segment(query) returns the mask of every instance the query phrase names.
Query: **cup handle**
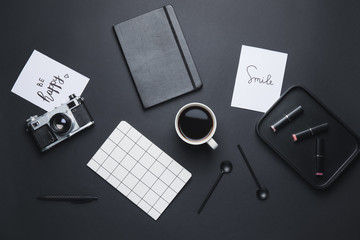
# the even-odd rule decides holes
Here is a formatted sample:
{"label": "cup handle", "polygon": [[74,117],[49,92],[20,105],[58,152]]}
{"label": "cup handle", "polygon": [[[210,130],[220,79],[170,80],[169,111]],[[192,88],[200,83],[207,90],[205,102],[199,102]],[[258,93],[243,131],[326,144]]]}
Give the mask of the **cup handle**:
{"label": "cup handle", "polygon": [[218,145],[214,139],[212,138],[206,143],[214,150],[218,147]]}

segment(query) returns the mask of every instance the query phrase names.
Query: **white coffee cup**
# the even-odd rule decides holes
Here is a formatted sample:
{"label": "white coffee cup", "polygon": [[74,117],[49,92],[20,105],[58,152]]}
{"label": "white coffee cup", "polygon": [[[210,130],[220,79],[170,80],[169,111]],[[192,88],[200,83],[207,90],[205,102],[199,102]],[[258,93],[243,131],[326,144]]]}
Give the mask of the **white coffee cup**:
{"label": "white coffee cup", "polygon": [[[184,105],[177,113],[175,119],[175,129],[179,137],[185,142],[192,145],[200,145],[206,143],[213,149],[215,150],[218,146],[218,145],[213,138],[212,138],[216,130],[217,126],[217,121],[215,115],[211,109],[207,106],[206,105],[201,103],[194,102]],[[209,128],[209,129],[208,133],[204,134],[205,135],[195,139],[194,139],[185,134],[182,128],[181,124],[183,124],[181,121],[179,124],[179,120],[184,122],[183,117],[184,119],[184,114],[190,111],[190,110],[194,111],[195,108],[197,110],[195,111],[203,112],[208,118],[209,116],[209,121],[207,121]],[[210,125],[210,119],[212,123]]]}

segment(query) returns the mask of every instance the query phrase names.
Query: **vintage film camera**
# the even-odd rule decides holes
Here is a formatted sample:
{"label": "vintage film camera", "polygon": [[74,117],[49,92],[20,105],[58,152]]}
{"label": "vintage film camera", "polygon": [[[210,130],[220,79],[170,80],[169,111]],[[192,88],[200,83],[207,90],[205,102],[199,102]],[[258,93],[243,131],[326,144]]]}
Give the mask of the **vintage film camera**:
{"label": "vintage film camera", "polygon": [[94,122],[85,105],[82,97],[76,97],[75,94],[69,95],[70,101],[56,108],[50,112],[44,114],[39,117],[37,115],[33,116],[26,120],[26,131],[30,132],[39,148],[43,152],[49,149],[55,145],[68,138],[80,131],[94,124]]}

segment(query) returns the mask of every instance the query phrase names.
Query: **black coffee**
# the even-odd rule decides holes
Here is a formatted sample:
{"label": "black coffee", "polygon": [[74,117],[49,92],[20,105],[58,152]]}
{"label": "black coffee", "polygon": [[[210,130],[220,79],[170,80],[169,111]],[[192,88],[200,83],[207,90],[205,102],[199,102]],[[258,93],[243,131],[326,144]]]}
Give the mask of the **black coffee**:
{"label": "black coffee", "polygon": [[186,109],[180,114],[178,123],[180,131],[184,137],[190,140],[201,140],[209,135],[213,127],[213,120],[209,112],[201,107],[195,106]]}

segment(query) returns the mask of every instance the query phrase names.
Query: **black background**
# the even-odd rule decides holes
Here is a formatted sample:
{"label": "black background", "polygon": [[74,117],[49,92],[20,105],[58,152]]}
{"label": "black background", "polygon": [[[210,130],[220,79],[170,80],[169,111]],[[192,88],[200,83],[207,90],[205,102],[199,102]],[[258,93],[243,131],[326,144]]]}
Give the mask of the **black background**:
{"label": "black background", "polygon": [[[314,190],[290,168],[255,135],[255,124],[262,113],[230,107],[241,46],[248,45],[288,53],[288,57],[282,92],[294,85],[302,85],[309,89],[359,135],[360,67],[359,52],[360,6],[358,1],[296,0],[235,0],[213,1],[197,0],[167,1],[146,0],[110,1],[35,0],[31,1],[3,1],[0,11],[1,30],[0,145],[1,154],[0,177],[1,202],[0,225],[0,239],[249,239],[359,239],[359,201],[360,165],[357,158],[331,187],[324,191]],[[173,5],[204,86],[201,90],[188,94],[145,111],[142,107],[113,30],[113,25],[167,4]],[[194,176],[156,222],[85,165],[121,120],[126,120],[191,172]],[[83,94],[88,108],[96,122],[93,127],[58,145],[46,153],[39,153],[23,126],[29,115],[42,114],[43,110],[12,93],[11,88],[34,49],[91,78]],[[173,122],[177,110],[185,103],[200,101],[211,107],[217,116],[218,128],[215,137],[220,146],[215,152],[206,146],[194,147],[185,144],[176,135]],[[271,197],[263,203],[255,198],[256,188],[236,147],[236,143],[241,143],[260,179],[270,190]],[[68,203],[41,202],[35,199],[39,194],[63,194],[93,194],[100,197],[98,201],[80,205]],[[222,179],[201,215],[195,213],[219,172],[219,165],[222,160],[231,160],[234,166],[233,172]]]}

